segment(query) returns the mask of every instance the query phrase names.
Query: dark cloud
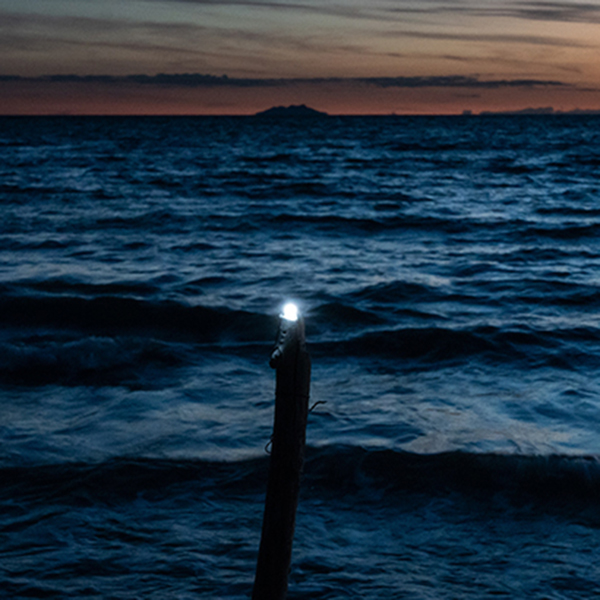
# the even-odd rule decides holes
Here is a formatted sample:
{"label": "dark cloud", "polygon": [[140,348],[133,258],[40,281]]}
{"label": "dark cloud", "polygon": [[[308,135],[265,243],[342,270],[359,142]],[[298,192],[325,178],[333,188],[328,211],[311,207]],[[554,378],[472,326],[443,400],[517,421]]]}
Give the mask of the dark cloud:
{"label": "dark cloud", "polygon": [[589,45],[573,40],[568,40],[563,38],[535,35],[497,34],[484,33],[478,34],[431,32],[400,30],[384,34],[388,37],[408,37],[429,40],[440,40],[464,42],[482,42],[498,44],[507,44],[511,43],[541,45],[564,47],[583,48],[589,47]]}
{"label": "dark cloud", "polygon": [[509,79],[482,80],[478,78],[458,75],[444,76],[335,78],[241,78],[192,73],[172,74],[161,73],[156,75],[135,75],[121,76],[99,75],[54,75],[32,78],[13,76],[0,76],[0,80],[45,82],[50,83],[99,83],[118,84],[129,83],[173,87],[211,88],[216,87],[280,87],[303,84],[314,85],[364,85],[385,88],[458,88],[481,89],[520,88],[568,88],[572,85],[557,80]]}
{"label": "dark cloud", "polygon": [[[194,70],[212,60],[219,60],[222,54],[211,36],[212,30],[193,22],[183,23],[178,22],[166,23],[147,21],[125,21],[75,16],[23,15],[7,13],[0,10],[0,53],[4,59],[1,69],[7,74],[54,73],[107,73],[147,72],[151,70],[168,70],[171,65],[177,64],[181,70]],[[198,43],[199,39],[211,41],[203,45]]]}
{"label": "dark cloud", "polygon": [[510,80],[505,79],[495,80],[481,80],[475,77],[461,76],[432,76],[428,77],[394,77],[366,78],[361,81],[380,87],[396,87],[411,88],[434,87],[464,88],[477,89],[522,88],[557,87],[568,87],[568,84],[559,81],[551,80],[518,79]]}
{"label": "dark cloud", "polygon": [[411,0],[398,0],[391,8],[389,3],[373,1],[360,6],[348,4],[342,0],[335,2],[293,2],[261,0],[145,0],[151,2],[189,4],[199,6],[244,7],[284,11],[307,12],[370,20],[388,19],[393,15],[398,21],[410,16],[423,15],[462,14],[488,18],[499,17],[509,17],[530,20],[591,23],[600,23],[600,6],[594,2],[540,1],[502,1],[490,3],[486,5],[474,0],[421,0],[417,3]]}
{"label": "dark cloud", "polygon": [[237,87],[261,87],[277,85],[280,80],[268,79],[230,78],[226,75],[218,76],[192,73],[172,74],[149,75],[141,74],[122,76],[98,75],[52,75],[36,78],[21,78],[32,80],[59,83],[73,82],[86,83],[131,83],[143,85],[154,85],[172,87],[220,87],[224,86]]}
{"label": "dark cloud", "polygon": [[297,2],[288,2],[261,0],[146,0],[146,2],[157,2],[167,4],[189,4],[198,6],[239,7],[243,7],[283,11],[307,12],[353,18],[368,18],[372,13],[371,8],[346,5],[343,1],[335,3],[317,2],[312,3],[308,2],[301,3]]}
{"label": "dark cloud", "polygon": [[143,40],[169,39],[181,43],[197,40],[197,36],[206,32],[208,29],[197,24],[183,23],[168,23],[152,22],[143,20],[130,22],[117,19],[106,19],[66,15],[56,16],[34,14],[28,15],[0,11],[0,45],[8,50],[12,48],[43,49],[46,44],[112,45],[117,48],[125,48]]}
{"label": "dark cloud", "polygon": [[399,5],[387,10],[396,16],[414,14],[460,14],[487,18],[506,17],[528,20],[543,21],[592,23],[600,23],[600,5],[596,3],[586,2],[531,1],[505,1],[490,3],[486,5],[468,0],[458,0],[454,2],[431,0],[421,0],[420,4],[408,3],[405,7],[401,1]]}
{"label": "dark cloud", "polygon": [[507,4],[503,9],[499,9],[499,13],[508,16],[512,16],[523,19],[546,21],[592,23],[600,23],[600,6],[596,3],[546,2],[548,1],[538,2],[516,2]]}
{"label": "dark cloud", "polygon": [[194,4],[200,6],[241,6],[274,10],[299,11],[367,19],[378,19],[386,15],[394,14],[398,16],[407,15],[455,13],[486,17],[510,17],[529,20],[593,23],[600,23],[600,5],[594,2],[542,1],[531,0],[527,1],[503,1],[486,4],[472,0],[420,0],[419,4],[411,0],[398,0],[391,9],[388,3],[372,2],[366,3],[361,7],[349,5],[342,0],[335,2],[293,2],[261,0],[145,0],[153,2]]}

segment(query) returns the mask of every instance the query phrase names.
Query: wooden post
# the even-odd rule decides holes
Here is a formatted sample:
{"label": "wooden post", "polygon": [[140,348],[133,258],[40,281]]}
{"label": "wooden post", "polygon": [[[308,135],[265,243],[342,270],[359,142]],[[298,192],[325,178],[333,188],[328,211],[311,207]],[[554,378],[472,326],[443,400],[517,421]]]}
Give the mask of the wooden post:
{"label": "wooden post", "polygon": [[258,557],[252,600],[282,600],[286,598],[301,474],[303,464],[311,368],[310,358],[305,346],[304,323],[293,307],[286,305],[280,321],[280,328],[277,343],[270,360],[270,366],[276,370],[275,414],[268,481],[261,539]]}

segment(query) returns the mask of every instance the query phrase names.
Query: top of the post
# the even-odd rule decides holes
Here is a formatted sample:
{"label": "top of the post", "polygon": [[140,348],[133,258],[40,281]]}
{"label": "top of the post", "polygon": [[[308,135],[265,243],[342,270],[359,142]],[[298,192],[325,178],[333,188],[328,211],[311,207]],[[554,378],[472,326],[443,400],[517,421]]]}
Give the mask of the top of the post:
{"label": "top of the post", "polygon": [[277,338],[276,345],[271,355],[269,364],[273,368],[277,368],[287,348],[291,346],[295,343],[303,346],[305,342],[305,334],[304,321],[300,314],[298,307],[295,303],[289,302],[283,306],[280,316],[279,331]]}

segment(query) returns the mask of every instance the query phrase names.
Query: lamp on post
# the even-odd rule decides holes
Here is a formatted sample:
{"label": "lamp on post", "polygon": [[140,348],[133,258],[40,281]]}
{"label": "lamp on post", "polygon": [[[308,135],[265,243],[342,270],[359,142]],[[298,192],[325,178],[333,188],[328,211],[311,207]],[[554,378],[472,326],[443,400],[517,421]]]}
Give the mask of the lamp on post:
{"label": "lamp on post", "polygon": [[305,343],[304,322],[295,303],[286,303],[281,313],[277,342],[270,359],[270,366],[276,370],[275,412],[268,481],[262,530],[252,600],[282,600],[286,598],[301,474],[303,464],[310,382],[311,362]]}

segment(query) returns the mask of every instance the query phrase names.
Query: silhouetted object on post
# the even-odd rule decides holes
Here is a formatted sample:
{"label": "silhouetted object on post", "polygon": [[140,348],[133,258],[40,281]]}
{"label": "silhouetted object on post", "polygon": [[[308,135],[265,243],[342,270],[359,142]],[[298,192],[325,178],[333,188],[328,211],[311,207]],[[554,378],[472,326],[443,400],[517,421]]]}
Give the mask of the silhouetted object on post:
{"label": "silhouetted object on post", "polygon": [[257,564],[252,600],[282,600],[286,597],[301,473],[303,464],[310,381],[310,358],[305,346],[304,324],[294,305],[287,304],[281,316],[278,339],[270,361],[270,366],[276,369],[276,386],[275,413],[269,473],[261,540]]}

